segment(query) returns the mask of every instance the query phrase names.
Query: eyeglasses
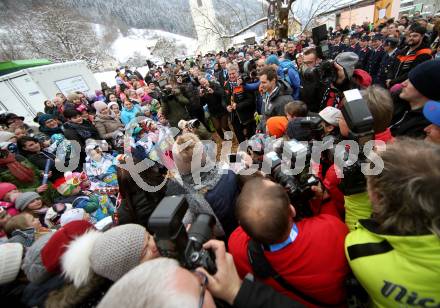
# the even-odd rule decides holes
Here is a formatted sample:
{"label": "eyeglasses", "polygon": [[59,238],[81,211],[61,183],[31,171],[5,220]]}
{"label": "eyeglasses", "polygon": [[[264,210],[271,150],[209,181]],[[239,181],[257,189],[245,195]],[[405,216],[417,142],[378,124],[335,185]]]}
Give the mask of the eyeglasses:
{"label": "eyeglasses", "polygon": [[206,289],[208,283],[208,279],[206,275],[201,272],[197,271],[193,271],[193,272],[198,278],[200,282],[201,286],[201,290],[199,299],[199,303],[198,308],[202,308],[203,307]]}

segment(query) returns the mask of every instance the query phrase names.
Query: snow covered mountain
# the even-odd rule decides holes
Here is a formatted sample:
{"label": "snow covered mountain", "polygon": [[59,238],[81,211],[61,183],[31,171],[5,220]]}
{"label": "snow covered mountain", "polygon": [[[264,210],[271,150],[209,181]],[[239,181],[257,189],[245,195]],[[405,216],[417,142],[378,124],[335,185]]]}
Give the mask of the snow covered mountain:
{"label": "snow covered mountain", "polygon": [[[100,24],[115,25],[124,32],[131,28],[146,29],[158,29],[173,33],[196,38],[195,26],[190,11],[189,0],[165,0],[161,1],[153,0],[18,0],[0,0],[0,10],[12,15],[16,9],[32,9],[32,6],[53,4],[59,6],[78,11],[91,22]],[[216,14],[229,16],[229,24],[236,30],[266,14],[266,9],[261,0],[213,0],[214,6],[216,10]]]}

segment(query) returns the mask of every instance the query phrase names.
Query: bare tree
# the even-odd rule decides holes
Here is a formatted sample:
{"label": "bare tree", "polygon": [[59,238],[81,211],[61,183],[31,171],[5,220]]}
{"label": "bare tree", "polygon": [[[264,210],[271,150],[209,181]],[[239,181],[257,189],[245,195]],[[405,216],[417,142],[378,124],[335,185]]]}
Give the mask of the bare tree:
{"label": "bare tree", "polygon": [[97,70],[102,66],[102,62],[109,57],[104,45],[98,39],[91,25],[84,20],[79,14],[72,10],[66,10],[58,7],[55,2],[50,5],[39,6],[27,11],[17,12],[16,16],[20,16],[20,19],[12,18],[7,21],[10,27],[8,35],[16,41],[30,56],[34,56],[47,58],[55,62],[62,62],[74,60],[84,60],[92,70]]}
{"label": "bare tree", "polygon": [[22,49],[8,33],[9,32],[4,32],[6,33],[0,33],[0,61],[9,61],[14,60],[23,59],[24,55],[22,51]]}
{"label": "bare tree", "polygon": [[298,5],[296,9],[296,14],[303,24],[303,32],[308,31],[312,28],[317,25],[316,23],[317,19],[320,14],[331,10],[336,8],[337,6],[346,1],[347,0],[319,0],[315,1],[305,1],[306,5],[303,3]]}
{"label": "bare tree", "polygon": [[157,41],[151,52],[154,56],[160,57],[163,61],[163,62],[167,62],[173,61],[176,57],[178,53],[176,44],[175,40],[172,40],[164,37],[160,37]]}

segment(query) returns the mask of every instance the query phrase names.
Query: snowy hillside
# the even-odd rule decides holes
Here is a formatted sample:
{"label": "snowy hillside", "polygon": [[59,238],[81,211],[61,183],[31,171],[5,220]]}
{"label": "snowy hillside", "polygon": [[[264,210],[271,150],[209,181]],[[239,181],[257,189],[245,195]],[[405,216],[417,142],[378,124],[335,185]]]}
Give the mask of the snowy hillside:
{"label": "snowy hillside", "polygon": [[151,51],[160,37],[175,41],[178,52],[178,56],[194,55],[196,53],[197,45],[197,40],[187,37],[175,34],[160,30],[153,30],[130,28],[126,37],[120,31],[118,37],[111,46],[111,55],[118,61],[122,63],[127,61],[131,57],[132,57],[137,53],[151,60],[160,62],[159,56],[151,53]]}

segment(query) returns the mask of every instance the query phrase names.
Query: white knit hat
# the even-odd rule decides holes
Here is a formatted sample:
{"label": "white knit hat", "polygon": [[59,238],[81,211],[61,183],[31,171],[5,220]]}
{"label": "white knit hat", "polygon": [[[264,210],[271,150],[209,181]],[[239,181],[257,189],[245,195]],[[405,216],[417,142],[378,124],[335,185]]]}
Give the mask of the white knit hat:
{"label": "white knit hat", "polygon": [[85,210],[81,208],[75,208],[68,210],[61,215],[60,221],[61,227],[72,221],[81,220],[83,220],[85,214]]}
{"label": "white knit hat", "polygon": [[18,243],[6,243],[1,245],[0,246],[0,285],[6,284],[11,282],[15,280],[20,270],[22,262],[23,250],[23,246]]}

